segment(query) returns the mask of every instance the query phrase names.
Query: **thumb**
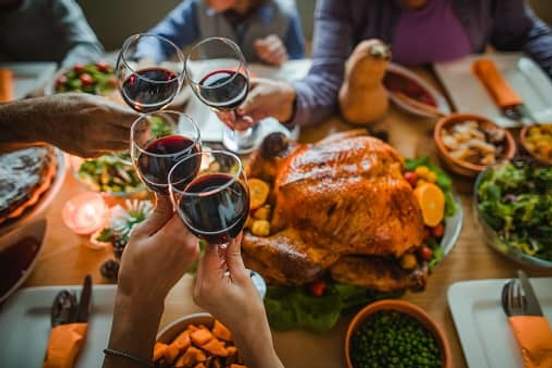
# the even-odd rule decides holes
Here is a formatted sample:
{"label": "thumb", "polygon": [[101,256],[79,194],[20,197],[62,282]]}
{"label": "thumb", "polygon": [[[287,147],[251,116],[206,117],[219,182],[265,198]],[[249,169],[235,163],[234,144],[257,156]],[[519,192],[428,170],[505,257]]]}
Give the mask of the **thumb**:
{"label": "thumb", "polygon": [[133,232],[133,235],[138,236],[150,236],[154,234],[158,231],[170,220],[173,215],[173,207],[171,202],[168,196],[162,195],[156,195],[156,206],[153,212],[146,221],[144,221],[141,225],[137,226]]}

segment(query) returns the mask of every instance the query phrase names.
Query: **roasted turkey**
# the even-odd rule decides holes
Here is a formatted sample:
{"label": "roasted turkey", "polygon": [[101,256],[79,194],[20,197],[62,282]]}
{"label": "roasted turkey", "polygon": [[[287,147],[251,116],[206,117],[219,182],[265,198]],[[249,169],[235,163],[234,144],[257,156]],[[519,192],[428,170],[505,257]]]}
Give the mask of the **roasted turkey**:
{"label": "roasted turkey", "polygon": [[260,273],[271,284],[299,285],[311,282],[328,272],[335,281],[363,286],[381,291],[391,291],[407,289],[420,290],[424,288],[427,280],[427,266],[420,262],[415,269],[405,270],[400,265],[400,258],[420,246],[424,237],[424,226],[420,208],[410,185],[403,177],[403,159],[397,151],[387,144],[370,136],[363,129],[333,135],[315,144],[300,144],[288,142],[283,135],[272,135],[266,138],[261,148],[252,155],[247,167],[247,175],[267,181],[272,187],[270,201],[274,209],[271,222],[271,236],[259,237],[246,232],[243,243],[243,252],[246,266]]}

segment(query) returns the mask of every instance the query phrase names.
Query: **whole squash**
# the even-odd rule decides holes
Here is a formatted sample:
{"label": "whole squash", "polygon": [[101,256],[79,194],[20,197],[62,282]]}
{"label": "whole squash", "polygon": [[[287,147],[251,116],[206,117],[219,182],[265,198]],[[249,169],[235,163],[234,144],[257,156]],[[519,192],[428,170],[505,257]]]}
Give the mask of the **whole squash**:
{"label": "whole squash", "polygon": [[345,79],[339,93],[339,103],[342,115],[345,119],[351,123],[361,125],[365,125],[380,119],[386,112],[389,106],[388,93],[383,84],[383,79],[390,59],[391,53],[389,47],[381,41],[376,39],[372,39],[363,41],[356,47],[346,63],[345,68]]}

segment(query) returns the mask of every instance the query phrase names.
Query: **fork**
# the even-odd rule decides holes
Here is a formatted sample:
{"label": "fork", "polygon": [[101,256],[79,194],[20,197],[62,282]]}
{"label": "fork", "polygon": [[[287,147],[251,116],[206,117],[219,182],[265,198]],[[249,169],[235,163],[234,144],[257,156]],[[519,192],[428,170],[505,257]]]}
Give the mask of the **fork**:
{"label": "fork", "polygon": [[526,315],[526,302],[525,297],[522,292],[522,288],[519,279],[514,279],[507,282],[504,286],[502,290],[502,306],[506,315],[509,317],[511,316]]}

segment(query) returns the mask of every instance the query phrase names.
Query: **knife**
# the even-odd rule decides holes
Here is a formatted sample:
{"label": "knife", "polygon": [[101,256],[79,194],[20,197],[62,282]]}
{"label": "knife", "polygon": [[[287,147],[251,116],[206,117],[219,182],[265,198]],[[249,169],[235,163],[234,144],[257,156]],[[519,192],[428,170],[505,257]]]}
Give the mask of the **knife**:
{"label": "knife", "polygon": [[477,60],[473,64],[473,70],[475,74],[483,84],[491,95],[504,116],[523,125],[530,125],[538,123],[535,118],[524,103],[522,99],[503,76],[498,69],[494,61],[488,58],[482,58]]}
{"label": "knife", "polygon": [[537,316],[543,316],[542,310],[535,293],[525,272],[521,270],[518,270],[518,275],[525,298],[525,309],[526,315]]}
{"label": "knife", "polygon": [[83,285],[80,296],[80,300],[78,308],[76,313],[75,322],[88,322],[89,317],[91,309],[92,284],[91,275],[86,275],[84,280]]}

